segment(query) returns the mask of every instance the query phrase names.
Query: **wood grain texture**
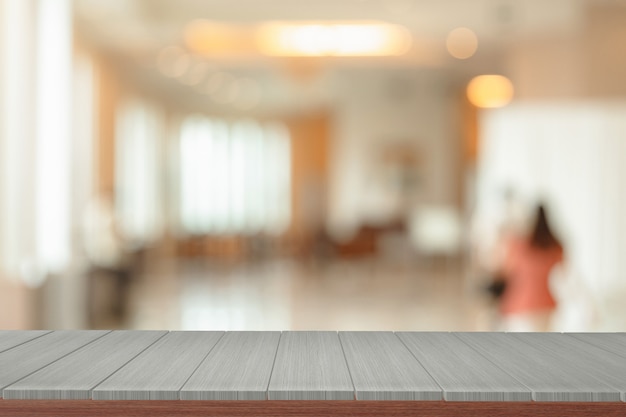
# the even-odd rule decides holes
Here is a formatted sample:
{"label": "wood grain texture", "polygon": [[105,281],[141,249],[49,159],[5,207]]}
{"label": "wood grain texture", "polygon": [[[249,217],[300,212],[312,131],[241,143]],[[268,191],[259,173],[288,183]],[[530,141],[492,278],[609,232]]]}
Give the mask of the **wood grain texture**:
{"label": "wood grain texture", "polygon": [[267,396],[267,390],[281,332],[227,332],[221,339],[181,389],[179,397],[183,400],[265,400]]}
{"label": "wood grain texture", "polygon": [[[124,415],[250,415],[463,415],[460,410],[481,410],[488,415],[542,415],[550,410],[568,415],[591,415],[572,413],[567,402],[581,404],[594,415],[626,415],[626,378],[626,334],[482,333],[342,332],[192,332],[91,331],[16,332],[0,331],[0,345],[6,348],[0,355],[0,387],[6,399],[0,400],[0,415],[51,415],[31,404],[49,404],[61,415],[109,415],[110,410],[126,410]],[[73,400],[94,398],[87,407]],[[101,405],[100,397],[109,399],[111,409]],[[141,399],[182,399],[178,401],[145,401]],[[350,405],[324,409],[328,403]],[[461,408],[452,407],[452,403],[476,405]],[[516,410],[514,414],[497,414],[507,410]],[[212,404],[199,409],[195,404]],[[414,404],[406,409],[397,404]],[[168,407],[150,403],[171,403]],[[47,397],[65,401],[46,401]],[[119,401],[115,399],[137,399],[133,401]],[[20,398],[44,400],[24,401]]]}
{"label": "wood grain texture", "polygon": [[444,399],[448,401],[530,401],[532,397],[530,389],[505,372],[451,333],[401,332],[396,334],[433,378],[442,387]]}
{"label": "wood grain texture", "polygon": [[354,389],[337,332],[310,331],[312,332],[283,332],[280,342],[268,390],[268,399],[273,400],[354,400]]}
{"label": "wood grain texture", "polygon": [[456,335],[509,374],[531,389],[534,401],[580,401],[584,402],[607,401],[620,401],[620,392],[604,381],[590,376],[578,368],[573,367],[571,362],[561,357],[561,352],[547,352],[522,341],[511,333],[456,333]]}
{"label": "wood grain texture", "polygon": [[320,417],[460,417],[623,417],[626,413],[626,403],[585,403],[567,402],[563,403],[535,402],[457,402],[435,401],[263,401],[86,401],[65,400],[61,401],[39,400],[35,401],[11,400],[0,400],[0,415],[16,417],[161,417]]}
{"label": "wood grain texture", "polygon": [[90,399],[92,389],[136,356],[161,337],[168,333],[163,331],[113,331],[78,350],[58,360],[46,367],[4,389],[4,398],[23,399]]}
{"label": "wood grain texture", "polygon": [[10,330],[6,331],[0,331],[0,353],[7,350],[15,347],[29,341],[42,336],[51,332],[49,331],[19,331]]}
{"label": "wood grain texture", "polygon": [[179,400],[179,392],[183,385],[225,332],[170,332],[112,375],[93,390],[91,398],[101,400]]}
{"label": "wood grain texture", "polygon": [[4,388],[37,371],[78,349],[105,335],[109,331],[55,331],[22,344],[0,354],[0,390],[4,397]]}
{"label": "wood grain texture", "polygon": [[626,358],[626,334],[622,333],[568,333],[563,335],[567,337],[572,337],[610,352]]}
{"label": "wood grain texture", "polygon": [[626,358],[575,338],[569,337],[559,333],[523,333],[519,334],[512,334],[513,337],[547,353],[558,355],[559,359],[567,362],[571,368],[579,370],[582,374],[608,384],[620,392],[622,401],[626,400]]}
{"label": "wood grain texture", "polygon": [[391,332],[338,332],[355,389],[356,399],[361,400],[438,400],[442,399],[442,389],[414,357],[400,340]]}

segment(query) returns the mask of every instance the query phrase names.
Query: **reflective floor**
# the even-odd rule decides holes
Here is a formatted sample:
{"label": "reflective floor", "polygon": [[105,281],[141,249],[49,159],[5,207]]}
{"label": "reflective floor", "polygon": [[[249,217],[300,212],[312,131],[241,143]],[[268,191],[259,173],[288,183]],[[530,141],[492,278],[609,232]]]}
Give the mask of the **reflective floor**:
{"label": "reflective floor", "polygon": [[191,262],[183,264],[155,264],[132,286],[128,316],[122,327],[140,329],[225,330],[384,330],[456,331],[488,330],[490,326],[490,309],[486,301],[481,297],[475,284],[469,284],[463,279],[460,267],[443,262],[424,266],[367,259],[359,261],[307,265],[290,261],[274,261],[234,267],[210,265],[205,262]]}

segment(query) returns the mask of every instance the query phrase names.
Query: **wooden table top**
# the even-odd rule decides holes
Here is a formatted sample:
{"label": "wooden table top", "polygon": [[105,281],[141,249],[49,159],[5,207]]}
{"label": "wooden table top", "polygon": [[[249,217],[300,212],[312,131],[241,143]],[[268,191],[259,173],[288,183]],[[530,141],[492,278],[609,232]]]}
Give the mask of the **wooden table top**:
{"label": "wooden table top", "polygon": [[0,392],[5,404],[12,400],[261,400],[338,400],[486,402],[621,402],[626,400],[626,333],[567,334],[551,333],[342,332],[316,331],[257,332],[105,331],[0,331]]}

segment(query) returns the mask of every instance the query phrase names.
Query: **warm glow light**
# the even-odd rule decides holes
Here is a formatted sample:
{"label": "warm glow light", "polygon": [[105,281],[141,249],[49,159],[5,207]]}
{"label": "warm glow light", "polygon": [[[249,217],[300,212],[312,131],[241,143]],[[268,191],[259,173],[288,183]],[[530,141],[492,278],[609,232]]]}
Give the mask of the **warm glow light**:
{"label": "warm glow light", "polygon": [[213,55],[225,55],[241,53],[248,53],[255,50],[254,43],[253,32],[254,26],[226,23],[202,19],[198,19],[193,21],[186,25],[183,35],[186,47],[191,51],[197,54],[212,56]]}
{"label": "warm glow light", "polygon": [[474,55],[478,46],[478,41],[474,32],[467,28],[462,27],[452,30],[447,37],[446,44],[448,52],[454,57],[458,59],[467,59]]}
{"label": "warm glow light", "polygon": [[504,76],[498,75],[481,75],[472,79],[468,85],[467,90],[467,96],[471,103],[478,107],[485,108],[495,108],[504,106],[510,102],[514,94],[514,89],[510,80]]}
{"label": "warm glow light", "polygon": [[378,56],[401,55],[407,52],[411,45],[411,37],[409,32],[401,26],[378,22],[342,23],[314,22],[288,23],[278,22],[272,22],[261,26],[257,33],[257,41],[260,51],[264,54],[274,56]]}

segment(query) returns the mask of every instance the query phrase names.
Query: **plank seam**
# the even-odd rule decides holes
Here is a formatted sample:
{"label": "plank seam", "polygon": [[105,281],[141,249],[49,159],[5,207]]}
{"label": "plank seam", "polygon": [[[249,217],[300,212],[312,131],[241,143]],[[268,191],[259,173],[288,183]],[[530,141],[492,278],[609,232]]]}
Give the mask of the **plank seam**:
{"label": "plank seam", "polygon": [[17,380],[12,382],[8,386],[0,387],[2,390],[2,398],[4,398],[4,390],[19,382],[35,373],[40,371],[49,366],[66,357],[71,354],[72,354],[81,349],[100,339],[108,334],[109,334],[113,331],[108,331],[102,335],[83,345],[75,349],[60,357],[40,368],[22,377]]}
{"label": "plank seam", "polygon": [[398,339],[407,350],[414,358],[418,363],[440,388],[441,389],[442,397],[445,392],[444,388],[441,384],[430,372],[417,357],[413,352],[406,344],[399,335],[398,336],[396,332],[393,332],[394,336]]}
{"label": "plank seam", "polygon": [[355,387],[353,378],[347,360],[344,347],[341,339],[339,336],[339,332],[336,332],[342,352],[345,364],[346,364],[346,368],[348,371],[353,389],[353,399],[356,400],[356,387]]}
{"label": "plank seam", "polygon": [[[581,367],[577,364],[573,364],[572,367],[584,373],[589,377],[594,380],[605,384],[619,393],[620,397],[620,401],[624,401],[623,399],[624,395],[622,389],[613,382],[605,380],[601,378],[597,375],[588,373],[585,367]],[[533,344],[528,341],[521,338],[520,335],[525,334],[521,332],[510,335],[521,343],[531,347],[531,348],[543,351],[547,354],[553,355],[552,349],[543,347],[539,344]],[[605,350],[597,346],[587,343],[583,343],[592,348],[599,349],[605,351],[609,355],[615,356],[616,358],[623,359],[623,356]],[[576,341],[580,339],[575,338]]]}
{"label": "plank seam", "polygon": [[200,367],[206,360],[210,354],[225,336],[227,332],[223,331],[221,335],[206,354],[202,360],[200,361],[196,367],[186,379],[178,390],[177,393],[178,400],[180,400],[180,393],[191,378],[197,371]]}
{"label": "plank seam", "polygon": [[170,333],[170,331],[166,331],[165,333],[156,339],[151,343],[135,355],[106,377],[93,387],[89,389],[89,395],[90,399],[93,399],[93,391],[99,386],[128,364],[164,337]]}
{"label": "plank seam", "polygon": [[625,358],[626,358],[626,354],[621,354],[612,350],[607,349],[602,346],[594,344],[584,339],[580,338],[575,335],[563,333],[560,333],[569,338],[572,338],[589,346],[603,350],[608,353]]}
{"label": "plank seam", "polygon": [[488,356],[483,353],[472,344],[465,341],[455,332],[451,332],[452,335],[457,338],[463,343],[482,356],[488,361],[503,372],[511,377],[518,382],[523,386],[527,388],[531,394],[531,401],[535,401],[534,396],[535,398],[535,391],[530,387],[521,381],[512,374],[499,366],[498,364],[491,360]]}
{"label": "plank seam", "polygon": [[[620,353],[606,348],[603,346],[597,345],[589,341],[579,337],[580,336],[576,334],[564,333],[562,332],[561,334],[568,338],[574,339],[587,345],[592,347],[597,348],[614,355],[624,358],[626,358],[626,355]],[[622,402],[626,401],[626,393],[621,390],[622,389],[616,388],[620,393],[620,397]]]}
{"label": "plank seam", "polygon": [[3,353],[23,345],[23,344],[28,343],[32,341],[36,340],[53,332],[54,331],[49,331],[40,335],[22,342],[17,345],[10,347],[4,350],[0,351],[0,353]]}
{"label": "plank seam", "polygon": [[278,352],[280,347],[280,343],[283,335],[283,332],[281,331],[274,356],[273,362],[272,363],[272,367],[269,374],[268,382],[265,393],[266,400],[269,400],[269,387],[271,383],[274,369]]}

